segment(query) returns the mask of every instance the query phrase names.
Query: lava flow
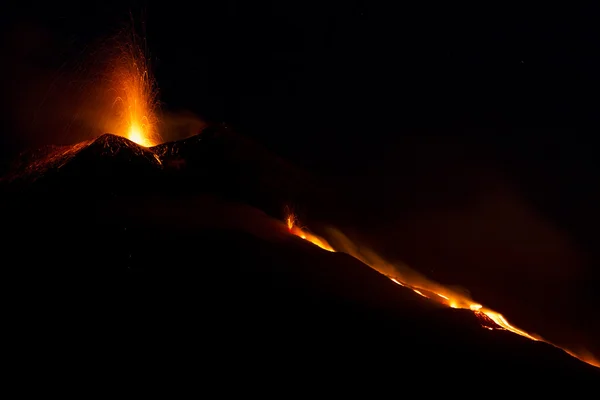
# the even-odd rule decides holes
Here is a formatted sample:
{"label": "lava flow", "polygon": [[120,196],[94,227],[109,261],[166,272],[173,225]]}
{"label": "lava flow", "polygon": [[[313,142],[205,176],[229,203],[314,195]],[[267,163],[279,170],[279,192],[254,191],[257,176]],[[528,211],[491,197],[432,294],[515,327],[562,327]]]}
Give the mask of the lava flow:
{"label": "lava flow", "polygon": [[326,240],[308,232],[298,226],[296,216],[291,212],[286,218],[287,227],[289,232],[306,240],[325,250],[333,252],[340,251],[351,255],[387,277],[396,284],[407,288],[420,296],[452,308],[471,310],[481,322],[482,327],[491,330],[506,330],[534,341],[541,341],[552,345],[564,351],[568,354],[600,369],[600,361],[590,355],[577,353],[560,347],[514,326],[501,314],[485,307],[469,298],[466,294],[460,293],[456,290],[452,290],[428,279],[407,267],[390,264],[373,252],[363,247],[359,249],[347,237],[337,230],[331,228],[330,232],[339,248],[335,250]]}
{"label": "lava flow", "polygon": [[122,136],[144,147],[151,147],[161,143],[161,138],[158,132],[158,119],[156,114],[157,104],[157,89],[145,53],[138,45],[134,34],[132,39],[120,44],[118,55],[110,66],[109,77],[112,88],[117,94],[112,104],[118,121],[115,134]]}
{"label": "lava flow", "polygon": [[323,239],[306,231],[301,228],[297,226],[297,218],[292,212],[286,217],[286,222],[289,232],[301,238],[306,240],[323,249],[328,251],[335,252],[335,250]]}

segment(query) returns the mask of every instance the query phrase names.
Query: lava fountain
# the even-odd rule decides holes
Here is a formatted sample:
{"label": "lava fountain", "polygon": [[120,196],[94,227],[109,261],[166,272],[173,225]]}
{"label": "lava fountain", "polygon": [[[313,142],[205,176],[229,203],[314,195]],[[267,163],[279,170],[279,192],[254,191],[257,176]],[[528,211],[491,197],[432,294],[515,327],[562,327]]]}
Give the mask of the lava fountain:
{"label": "lava fountain", "polygon": [[288,213],[285,221],[289,232],[325,250],[333,252],[343,252],[349,254],[388,278],[398,285],[413,291],[417,295],[451,308],[469,310],[475,314],[483,328],[491,330],[505,330],[534,341],[540,341],[550,344],[591,365],[600,368],[600,361],[591,355],[583,352],[577,352],[562,348],[545,340],[537,335],[531,334],[511,324],[503,315],[480,304],[470,299],[468,295],[457,290],[451,289],[430,280],[407,266],[389,263],[371,250],[363,246],[358,247],[337,229],[329,229],[329,233],[336,245],[336,250],[324,239],[308,232],[303,228],[299,227],[297,217],[292,213]]}
{"label": "lava fountain", "polygon": [[158,90],[152,74],[146,53],[138,44],[139,40],[136,35],[132,34],[130,39],[121,41],[118,45],[118,50],[114,59],[109,66],[108,77],[111,90],[115,95],[112,106],[117,122],[113,133],[126,138],[144,147],[150,147],[162,143],[158,128],[158,119],[157,115],[158,101]]}

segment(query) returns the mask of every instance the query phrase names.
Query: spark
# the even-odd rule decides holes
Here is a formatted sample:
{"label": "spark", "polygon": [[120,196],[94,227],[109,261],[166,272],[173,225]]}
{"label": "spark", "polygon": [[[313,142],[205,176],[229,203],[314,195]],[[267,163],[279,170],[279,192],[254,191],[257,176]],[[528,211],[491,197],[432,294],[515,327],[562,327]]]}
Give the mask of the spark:
{"label": "spark", "polygon": [[133,33],[129,38],[124,35],[116,41],[117,50],[109,65],[107,77],[111,90],[116,95],[113,102],[114,116],[116,120],[114,133],[124,137],[144,147],[150,147],[160,144],[162,140],[158,131],[157,102],[158,90],[149,66],[148,57],[138,45],[139,38]]}

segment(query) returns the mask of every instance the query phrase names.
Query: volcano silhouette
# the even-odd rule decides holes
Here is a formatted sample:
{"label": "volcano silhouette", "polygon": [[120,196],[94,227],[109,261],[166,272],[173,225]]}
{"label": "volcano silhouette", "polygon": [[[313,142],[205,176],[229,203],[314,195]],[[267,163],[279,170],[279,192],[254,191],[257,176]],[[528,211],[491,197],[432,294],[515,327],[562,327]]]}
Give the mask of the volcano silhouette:
{"label": "volcano silhouette", "polygon": [[[427,390],[422,383],[453,379],[454,385],[468,387],[485,381],[491,388],[526,385],[545,392],[566,384],[597,383],[600,371],[545,343],[534,342],[506,331],[483,329],[471,311],[442,308],[396,284],[346,253],[329,253],[288,233],[278,214],[287,200],[300,198],[312,190],[309,175],[240,136],[218,126],[181,141],[145,148],[123,138],[109,134],[71,147],[52,147],[21,154],[13,170],[2,179],[5,245],[5,260],[14,260],[9,269],[26,277],[13,289],[18,295],[19,338],[27,340],[36,332],[33,325],[54,326],[43,333],[45,339],[30,347],[31,352],[43,351],[43,343],[73,344],[63,334],[77,326],[79,346],[86,348],[99,336],[139,357],[158,358],[178,365],[191,358],[214,366],[225,360],[243,371],[229,373],[259,380],[295,379],[310,387],[323,377],[330,382],[397,382],[405,389],[412,386]],[[110,332],[126,332],[127,340],[117,339]]]}
{"label": "volcano silhouette", "polygon": [[70,146],[49,146],[24,152],[15,160],[12,170],[0,180],[0,189],[8,193],[70,193],[74,195],[86,194],[103,197],[109,194],[132,195],[155,193],[182,194],[215,193],[251,204],[271,213],[279,213],[284,203],[290,199],[300,199],[311,185],[310,178],[307,174],[273,154],[261,146],[233,132],[227,126],[213,126],[190,138],[146,148],[120,136],[105,134],[93,140]]}
{"label": "volcano silhouette", "polygon": [[154,153],[124,138],[110,134],[105,134],[94,140],[80,143],[73,146],[51,146],[41,149],[25,152],[19,157],[12,172],[3,179],[6,187],[10,189],[16,186],[18,190],[33,191],[70,191],[93,190],[98,191],[132,185],[138,182],[143,182],[156,174],[160,169],[160,161]]}

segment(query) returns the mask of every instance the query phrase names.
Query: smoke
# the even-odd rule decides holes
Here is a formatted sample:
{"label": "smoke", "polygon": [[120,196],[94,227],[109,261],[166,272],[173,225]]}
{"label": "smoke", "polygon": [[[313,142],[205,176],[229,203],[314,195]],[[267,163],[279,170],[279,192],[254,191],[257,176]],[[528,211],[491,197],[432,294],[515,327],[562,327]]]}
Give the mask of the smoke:
{"label": "smoke", "polygon": [[208,124],[201,119],[201,118],[190,111],[185,110],[181,111],[163,111],[160,117],[160,133],[164,141],[174,141],[184,139],[199,133]]}
{"label": "smoke", "polygon": [[389,277],[393,277],[402,282],[406,282],[413,287],[426,289],[433,292],[440,293],[447,293],[466,302],[472,301],[469,291],[459,286],[444,286],[427,278],[407,265],[398,261],[391,263],[380,256],[370,248],[366,246],[356,244],[338,229],[333,227],[326,227],[328,242],[338,251],[351,255],[377,271]]}
{"label": "smoke", "polygon": [[[450,287],[441,285],[429,279],[401,262],[390,263],[381,257],[371,249],[365,246],[360,246],[356,244],[336,228],[328,227],[326,231],[330,242],[336,250],[349,254],[381,273],[391,278],[397,283],[409,287],[421,295],[426,296],[417,290],[418,289],[434,293],[448,301],[448,305],[453,308],[469,309],[482,312],[503,328],[531,339],[546,341],[538,335],[531,335],[510,324],[501,314],[486,308],[472,300],[467,290],[456,286]],[[593,365],[600,367],[600,362],[596,356],[580,343],[572,343],[564,350],[573,356]],[[559,349],[561,345],[555,344]]]}

